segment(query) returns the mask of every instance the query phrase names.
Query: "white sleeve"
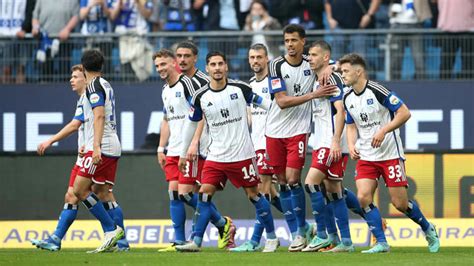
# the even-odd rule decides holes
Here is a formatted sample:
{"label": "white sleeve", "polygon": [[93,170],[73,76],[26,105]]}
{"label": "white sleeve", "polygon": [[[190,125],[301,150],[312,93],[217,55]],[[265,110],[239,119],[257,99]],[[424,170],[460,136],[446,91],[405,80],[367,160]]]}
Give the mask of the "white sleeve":
{"label": "white sleeve", "polygon": [[183,138],[182,149],[180,156],[181,158],[185,158],[186,156],[187,151],[192,141],[194,135],[197,128],[198,122],[192,121],[189,119],[187,119],[184,124],[182,138]]}

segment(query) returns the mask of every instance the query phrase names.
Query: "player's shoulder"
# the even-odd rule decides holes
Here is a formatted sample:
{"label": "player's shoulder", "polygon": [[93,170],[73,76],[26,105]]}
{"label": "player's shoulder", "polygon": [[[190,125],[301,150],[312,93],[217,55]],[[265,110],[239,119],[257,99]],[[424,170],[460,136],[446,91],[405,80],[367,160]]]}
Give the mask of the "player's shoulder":
{"label": "player's shoulder", "polygon": [[371,90],[374,94],[379,95],[387,96],[390,94],[390,90],[385,87],[377,82],[370,80],[369,79],[365,88]]}
{"label": "player's shoulder", "polygon": [[209,77],[203,72],[201,70],[197,69],[197,70],[193,76],[193,79],[197,82],[198,82],[200,86],[204,86],[204,85],[209,83],[210,81]]}
{"label": "player's shoulder", "polygon": [[305,54],[302,54],[302,57],[303,61],[308,62],[309,62],[309,55]]}
{"label": "player's shoulder", "polygon": [[241,89],[251,89],[251,86],[247,83],[240,80],[232,79],[228,79],[228,80],[227,84],[233,86],[237,87]]}
{"label": "player's shoulder", "polygon": [[269,62],[269,68],[270,76],[275,77],[273,76],[277,76],[277,74],[281,72],[281,67],[286,61],[284,57],[285,56],[279,56]]}
{"label": "player's shoulder", "polygon": [[354,90],[353,88],[348,88],[345,92],[344,90],[343,99],[344,102],[352,96],[354,96],[355,95]]}
{"label": "player's shoulder", "polygon": [[207,84],[203,86],[193,94],[191,102],[193,104],[198,100],[200,100],[204,94],[205,94],[210,90],[209,85],[210,84]]}
{"label": "player's shoulder", "polygon": [[195,82],[196,81],[194,81],[190,78],[183,74],[179,76],[178,82],[182,84],[183,87],[187,87],[192,88],[194,86]]}
{"label": "player's shoulder", "polygon": [[91,81],[87,86],[86,91],[86,96],[89,96],[95,93],[99,93],[100,92],[105,93],[105,83],[106,81],[104,80],[105,82],[102,82],[100,77],[94,77]]}
{"label": "player's shoulder", "polygon": [[333,85],[344,85],[344,82],[341,74],[337,72],[332,72],[332,73],[329,77],[329,83]]}
{"label": "player's shoulder", "polygon": [[256,82],[256,77],[254,76],[249,79],[249,84],[251,84],[255,82]]}

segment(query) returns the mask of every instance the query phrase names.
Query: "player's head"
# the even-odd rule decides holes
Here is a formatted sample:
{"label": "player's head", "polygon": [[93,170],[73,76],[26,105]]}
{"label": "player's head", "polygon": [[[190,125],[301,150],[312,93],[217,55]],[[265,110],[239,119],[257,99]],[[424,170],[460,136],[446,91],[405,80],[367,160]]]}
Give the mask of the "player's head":
{"label": "player's head", "polygon": [[350,53],[343,56],[339,61],[340,67],[342,72],[342,76],[346,85],[352,86],[361,78],[365,79],[366,62],[362,56],[354,53]]}
{"label": "player's head", "polygon": [[261,72],[266,70],[268,65],[268,51],[266,46],[260,43],[257,43],[252,45],[249,49],[248,56],[249,64],[254,73],[261,73]]}
{"label": "player's head", "polygon": [[309,61],[311,69],[317,71],[321,70],[323,68],[329,64],[329,62],[331,55],[331,47],[326,41],[322,40],[319,40],[312,43],[309,49],[308,56],[309,54]]}
{"label": "player's head", "polygon": [[218,81],[219,81],[226,78],[226,75],[228,71],[227,60],[226,62],[226,57],[222,52],[216,51],[212,51],[214,52],[209,52],[206,56],[206,70],[208,73],[211,79]]}
{"label": "player's head", "polygon": [[304,50],[305,41],[306,35],[304,28],[302,26],[295,24],[290,24],[286,26],[285,26],[283,30],[283,31],[285,46],[288,55],[294,57],[302,54]]}
{"label": "player's head", "polygon": [[71,74],[70,83],[73,91],[78,93],[79,95],[83,93],[87,84],[83,66],[80,64],[76,64],[78,65],[74,65],[71,69]]}
{"label": "player's head", "polygon": [[176,50],[176,57],[177,63],[181,71],[186,74],[195,74],[193,73],[187,73],[188,71],[193,70],[195,65],[197,61],[198,49],[196,45],[191,41],[183,41],[178,44]]}
{"label": "player's head", "polygon": [[104,57],[102,53],[98,50],[95,49],[92,49],[84,51],[81,60],[81,64],[83,65],[85,72],[101,72],[104,62]]}
{"label": "player's head", "polygon": [[171,50],[164,48],[163,48],[158,51],[154,53],[152,58],[153,58],[156,70],[159,74],[161,79],[165,80],[169,79],[171,73],[176,72],[176,59],[175,54]]}

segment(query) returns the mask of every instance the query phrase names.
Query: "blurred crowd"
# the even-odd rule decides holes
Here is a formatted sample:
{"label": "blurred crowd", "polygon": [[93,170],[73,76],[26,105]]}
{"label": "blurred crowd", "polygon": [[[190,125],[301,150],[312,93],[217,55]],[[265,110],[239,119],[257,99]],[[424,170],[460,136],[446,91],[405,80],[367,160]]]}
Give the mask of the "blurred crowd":
{"label": "blurred crowd", "polygon": [[[458,78],[473,78],[474,50],[473,42],[474,24],[474,1],[469,0],[256,0],[60,0],[0,0],[0,38],[0,60],[1,76],[0,83],[25,83],[25,64],[32,58],[39,64],[40,72],[46,76],[55,72],[68,73],[70,64],[66,59],[56,63],[54,58],[69,58],[74,47],[66,44],[71,33],[78,32],[89,37],[83,46],[101,49],[107,57],[111,57],[113,47],[119,49],[121,72],[133,71],[139,81],[149,78],[153,69],[150,58],[153,48],[143,36],[150,32],[165,31],[254,31],[277,30],[290,23],[302,24],[307,30],[325,29],[335,32],[345,29],[360,29],[389,28],[407,30],[412,29],[437,28],[446,32],[445,41],[437,44],[441,48],[440,77],[444,79],[452,78],[453,68],[456,55],[459,49],[462,65]],[[395,80],[399,78],[404,48],[409,46],[413,58],[417,79],[424,79],[424,48],[422,36],[418,34],[406,35],[394,35],[393,41],[402,52],[395,55],[391,61]],[[365,54],[372,45],[366,35],[362,34],[334,35],[333,40],[334,55],[338,57],[348,52],[356,52]],[[267,44],[273,57],[281,52],[276,45],[268,45],[274,42],[270,37],[260,34],[255,34],[250,42]],[[122,36],[117,43],[109,37],[96,38],[104,33],[115,33]],[[30,35],[36,39],[35,46],[21,45],[21,41]],[[105,72],[111,72],[111,63],[107,63]]]}

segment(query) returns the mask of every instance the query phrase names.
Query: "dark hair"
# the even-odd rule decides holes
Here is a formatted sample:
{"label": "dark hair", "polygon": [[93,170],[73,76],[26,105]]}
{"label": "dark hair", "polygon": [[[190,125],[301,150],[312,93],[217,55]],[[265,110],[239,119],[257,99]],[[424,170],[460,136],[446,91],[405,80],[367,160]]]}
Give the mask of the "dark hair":
{"label": "dark hair", "polygon": [[218,56],[222,57],[224,62],[227,63],[227,60],[225,54],[219,51],[213,51],[209,52],[206,56],[206,64],[208,64],[210,60],[210,58],[214,56]]}
{"label": "dark hair", "polygon": [[265,1],[259,0],[253,0],[250,6],[250,10],[251,9],[253,5],[257,3],[261,5],[265,11],[268,11],[268,7]]}
{"label": "dark hair", "polygon": [[317,47],[317,46],[324,50],[329,52],[330,54],[332,50],[330,44],[323,40],[318,40],[314,42],[313,42],[310,47],[310,48]]}
{"label": "dark hair", "polygon": [[268,50],[266,46],[264,44],[260,43],[256,43],[250,46],[252,47],[249,48],[249,52],[251,50],[264,50],[266,57],[268,54]]}
{"label": "dark hair", "polygon": [[194,55],[198,55],[198,49],[195,43],[191,41],[184,41],[177,44],[176,50],[180,48],[183,48],[190,49]]}
{"label": "dark hair", "polygon": [[94,49],[90,49],[83,52],[83,54],[81,58],[81,63],[85,71],[101,72],[104,62],[104,57],[102,53],[98,50]]}
{"label": "dark hair", "polygon": [[167,57],[174,59],[176,58],[174,52],[170,50],[165,48],[163,48],[153,54],[152,59],[154,60],[159,57],[160,58],[169,58]]}
{"label": "dark hair", "polygon": [[351,64],[352,65],[359,65],[366,69],[366,64],[365,60],[361,55],[354,53],[344,55],[340,60],[339,58],[339,64],[341,65],[347,63]]}
{"label": "dark hair", "polygon": [[297,32],[301,39],[306,37],[306,33],[304,28],[301,26],[297,24],[289,24],[283,28],[283,34],[292,33]]}

